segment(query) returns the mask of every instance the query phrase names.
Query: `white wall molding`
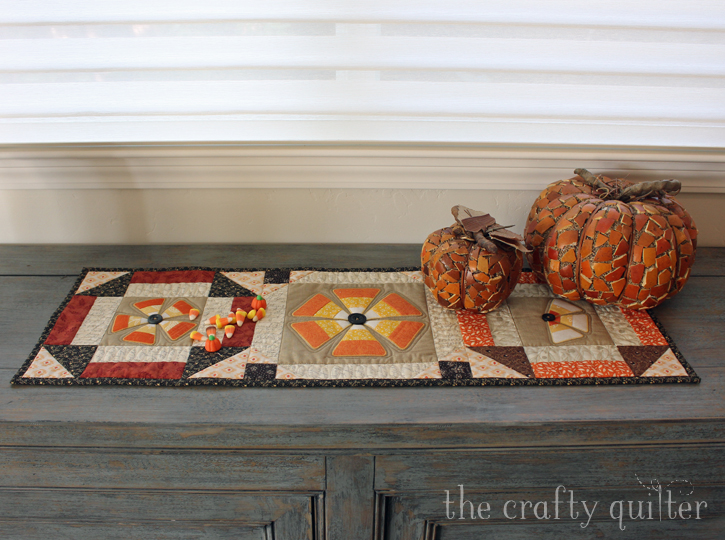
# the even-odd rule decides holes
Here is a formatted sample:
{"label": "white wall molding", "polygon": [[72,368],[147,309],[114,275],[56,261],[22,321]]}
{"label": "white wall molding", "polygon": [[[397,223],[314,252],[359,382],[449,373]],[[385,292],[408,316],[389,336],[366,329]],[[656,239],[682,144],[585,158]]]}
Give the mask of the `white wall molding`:
{"label": "white wall molding", "polygon": [[126,189],[278,188],[345,188],[539,190],[552,181],[571,176],[574,168],[582,166],[594,171],[637,180],[676,178],[682,181],[684,193],[725,193],[725,152],[711,149],[540,146],[468,145],[378,145],[258,144],[184,144],[100,145],[18,145],[0,146],[0,189],[8,190]]}

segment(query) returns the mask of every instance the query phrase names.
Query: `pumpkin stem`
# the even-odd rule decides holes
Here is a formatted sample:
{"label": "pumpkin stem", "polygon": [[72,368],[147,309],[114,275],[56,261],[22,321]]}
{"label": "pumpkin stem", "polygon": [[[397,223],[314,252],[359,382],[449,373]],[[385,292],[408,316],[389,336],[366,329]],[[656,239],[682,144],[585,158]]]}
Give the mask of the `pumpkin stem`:
{"label": "pumpkin stem", "polygon": [[599,176],[594,175],[586,169],[578,168],[573,172],[582,178],[585,183],[596,189],[605,191],[604,197],[609,200],[619,200],[626,203],[631,201],[645,198],[652,195],[662,197],[667,194],[677,195],[681,189],[681,182],[673,179],[657,181],[644,182],[632,185],[619,191],[615,190],[601,180]]}
{"label": "pumpkin stem", "polygon": [[574,169],[574,174],[578,175],[583,179],[585,183],[598,190],[603,190],[607,192],[607,194],[611,192],[612,188],[601,180],[599,176],[596,176],[586,169],[580,168]]}
{"label": "pumpkin stem", "polygon": [[681,182],[673,179],[667,180],[644,182],[630,186],[621,191],[616,198],[625,203],[633,200],[645,198],[651,195],[662,197],[665,194],[677,195],[681,189]]}

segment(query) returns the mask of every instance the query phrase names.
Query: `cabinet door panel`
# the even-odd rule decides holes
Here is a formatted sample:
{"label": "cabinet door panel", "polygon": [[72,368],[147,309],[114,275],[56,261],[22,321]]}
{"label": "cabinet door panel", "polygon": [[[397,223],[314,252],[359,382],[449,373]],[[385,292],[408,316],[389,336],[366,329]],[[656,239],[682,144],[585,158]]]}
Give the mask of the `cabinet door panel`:
{"label": "cabinet door panel", "polygon": [[469,452],[456,452],[377,456],[376,461],[375,489],[379,491],[421,489],[450,490],[461,484],[490,489],[502,489],[535,486],[555,486],[559,484],[608,487],[639,486],[636,474],[644,480],[657,479],[668,482],[678,478],[684,478],[696,483],[716,479],[725,480],[725,443],[679,446],[648,446],[606,448],[539,448]]}
{"label": "cabinet door panel", "polygon": [[324,456],[252,455],[234,451],[91,449],[49,447],[45,448],[5,448],[0,451],[0,467],[3,472],[3,485],[17,487],[42,487],[172,489],[300,490],[306,491],[323,490],[325,485]]}
{"label": "cabinet door panel", "polygon": [[6,539],[39,540],[99,540],[193,540],[205,539],[222,540],[269,540],[273,539],[268,527],[251,527],[231,525],[195,524],[179,523],[162,525],[151,523],[89,523],[69,522],[63,523],[37,522],[25,523],[0,521],[0,532]]}
{"label": "cabinet door panel", "polygon": [[[688,495],[692,487],[688,486],[680,494],[680,486],[670,486],[675,490],[672,496],[675,503],[670,509],[678,519],[668,519],[667,494],[662,500],[661,515],[656,495],[642,487],[636,488],[604,489],[593,486],[573,489],[575,496],[574,513],[569,508],[569,493],[560,493],[559,513],[555,514],[554,489],[533,488],[505,491],[465,490],[463,504],[464,518],[461,519],[460,493],[450,493],[451,505],[446,506],[446,493],[420,492],[389,494],[378,493],[378,507],[385,516],[384,525],[379,532],[378,538],[388,540],[431,540],[530,539],[554,540],[577,536],[585,539],[614,538],[672,538],[693,539],[719,537],[714,533],[725,529],[725,518],[721,510],[725,501],[725,486],[698,486]],[[690,519],[681,519],[677,513],[681,502],[689,502],[692,511],[683,513]],[[639,513],[639,500],[643,503],[641,515],[647,519],[630,519],[628,501],[633,501],[634,517]],[[580,502],[585,499],[592,517],[589,519]],[[617,501],[622,501],[622,531],[618,518],[620,514]],[[699,518],[695,511],[697,501],[701,502]],[[531,503],[525,506],[522,520],[522,505],[524,501]],[[652,501],[651,518],[648,509]]]}
{"label": "cabinet door panel", "polygon": [[3,538],[43,539],[54,538],[184,539],[191,538],[278,540],[312,540],[320,507],[319,494],[246,493],[211,491],[82,490],[41,488],[37,489],[0,489],[0,532]]}
{"label": "cabinet door panel", "polygon": [[[545,540],[577,535],[583,538],[716,538],[716,531],[725,530],[725,448],[721,443],[684,446],[544,449],[538,448],[512,451],[448,452],[376,456],[377,534],[379,540],[458,540],[494,538],[541,538]],[[649,518],[648,504],[654,500],[652,519],[629,519],[629,500],[636,518],[642,500],[644,516]],[[554,519],[555,494],[559,485],[560,520]],[[624,531],[619,530],[617,501],[622,501]],[[667,511],[677,512],[680,503],[688,503],[683,507],[684,515],[670,520]],[[591,520],[587,519],[581,500],[586,500],[589,510],[597,502]],[[662,486],[662,520],[660,516],[658,485]],[[702,503],[700,519],[695,519],[696,502]],[[676,504],[668,509],[667,502],[669,489]],[[570,501],[573,492],[575,517],[571,518]],[[461,500],[465,515],[461,520]]]}

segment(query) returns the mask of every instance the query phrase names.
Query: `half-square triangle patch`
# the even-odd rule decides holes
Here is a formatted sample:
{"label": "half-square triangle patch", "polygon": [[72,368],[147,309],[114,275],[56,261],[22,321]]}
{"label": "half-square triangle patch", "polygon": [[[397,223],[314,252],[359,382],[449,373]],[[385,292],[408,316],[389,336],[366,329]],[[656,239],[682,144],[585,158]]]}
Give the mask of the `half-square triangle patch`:
{"label": "half-square triangle patch", "polygon": [[110,272],[96,271],[88,271],[76,293],[77,294],[106,297],[119,297],[124,296],[132,278],[132,273],[128,271],[114,271]]}
{"label": "half-square triangle patch", "polygon": [[23,378],[50,378],[54,379],[65,378],[73,378],[73,375],[52,356],[45,348],[42,347],[24,374]]}
{"label": "half-square triangle patch", "polygon": [[45,348],[63,367],[71,373],[74,378],[79,377],[84,371],[96,352],[98,346],[85,346],[69,345],[65,346],[59,345],[58,346],[46,345]]}
{"label": "half-square triangle patch", "polygon": [[234,297],[255,296],[263,293],[264,272],[217,272],[213,281],[209,295],[211,297]]}
{"label": "half-square triangle patch", "polygon": [[677,358],[671,349],[668,348],[657,361],[652,364],[642,375],[642,377],[685,377],[689,375]]}
{"label": "half-square triangle patch", "polygon": [[526,376],[515,370],[487,356],[471,350],[469,353],[469,361],[473,378],[526,378]]}
{"label": "half-square triangle patch", "polygon": [[640,377],[669,350],[669,346],[664,345],[658,346],[619,346],[618,349],[622,357],[629,366],[635,376]]}
{"label": "half-square triangle patch", "polygon": [[190,376],[189,378],[214,378],[237,379],[243,379],[248,361],[249,349],[220,361]]}
{"label": "half-square triangle patch", "polygon": [[523,347],[507,346],[503,346],[495,347],[468,347],[472,352],[485,356],[514,371],[526,377],[534,378],[535,374]]}
{"label": "half-square triangle patch", "polygon": [[[236,366],[237,369],[241,370],[240,378],[244,377],[244,367],[248,361],[249,351],[249,347],[224,347],[218,351],[212,353],[208,352],[202,347],[193,347],[189,355],[182,377],[184,379],[189,378],[191,379],[212,377],[208,374],[215,370],[214,366],[222,364],[227,367],[227,364]],[[220,373],[216,378],[238,378],[236,377],[223,377]]]}

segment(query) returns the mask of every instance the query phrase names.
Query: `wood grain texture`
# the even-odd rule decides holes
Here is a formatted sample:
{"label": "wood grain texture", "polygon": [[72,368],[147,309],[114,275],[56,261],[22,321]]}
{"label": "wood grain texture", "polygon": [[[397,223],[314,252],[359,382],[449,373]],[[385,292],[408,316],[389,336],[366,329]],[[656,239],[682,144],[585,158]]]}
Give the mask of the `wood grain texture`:
{"label": "wood grain texture", "polygon": [[[633,477],[688,478],[712,505],[707,521],[631,523],[626,536],[641,538],[717,538],[722,529],[725,476],[725,367],[723,363],[725,286],[721,266],[725,250],[700,250],[693,277],[682,293],[655,311],[702,379],[701,385],[668,385],[595,387],[286,389],[90,387],[11,387],[6,383],[31,350],[46,321],[64,297],[82,266],[144,266],[357,267],[418,265],[418,246],[237,246],[228,248],[187,246],[0,246],[0,287],[5,297],[0,309],[0,322],[11,336],[0,351],[0,467],[2,471],[0,533],[7,538],[193,538],[205,535],[217,538],[297,540],[362,538],[436,540],[491,537],[508,539],[564,537],[571,531],[551,523],[512,524],[494,520],[484,526],[468,523],[454,525],[442,515],[444,492],[464,483],[476,497],[546,497],[560,483],[583,488],[605,501],[645,492]],[[585,531],[574,531],[583,538],[621,538],[609,520],[595,520]]]}
{"label": "wood grain texture", "polygon": [[725,368],[701,368],[695,366],[703,380],[699,385],[593,386],[566,387],[370,388],[242,389],[222,388],[60,387],[13,387],[0,383],[0,420],[18,422],[95,422],[171,424],[178,423],[203,424],[210,421],[240,425],[336,425],[417,424],[518,423],[572,421],[638,421],[688,419],[720,419],[724,417],[723,389],[725,385]]}
{"label": "wood grain texture", "polygon": [[327,458],[327,466],[326,510],[325,510],[327,538],[347,538],[359,540],[372,540],[373,534],[374,512],[374,458],[370,456],[348,455],[344,456],[331,456]]}
{"label": "wood grain texture", "polygon": [[162,524],[154,522],[141,522],[134,520],[126,522],[82,522],[70,520],[49,522],[37,519],[29,522],[23,521],[10,522],[0,519],[0,532],[7,538],[30,540],[44,540],[50,538],[57,540],[93,540],[102,538],[106,540],[147,540],[151,537],[155,540],[188,540],[209,537],[219,540],[271,540],[271,526],[251,526],[223,523],[191,522],[179,522]]}
{"label": "wood grain texture", "polygon": [[725,443],[706,443],[698,445],[635,446],[624,448],[586,448],[538,449],[534,452],[526,451],[502,451],[458,453],[434,453],[381,456],[376,458],[375,489],[379,491],[411,491],[423,486],[430,490],[446,490],[463,483],[485,490],[518,489],[535,486],[555,486],[566,481],[578,486],[595,486],[599,488],[640,487],[637,478],[664,479],[684,478],[700,486],[714,486],[725,485]]}
{"label": "wood grain texture", "polygon": [[47,488],[183,489],[272,490],[323,491],[325,482],[324,458],[315,456],[247,455],[232,452],[158,451],[65,448],[61,450],[47,447],[43,448],[0,448],[0,464],[3,470],[3,482],[4,486]]}
{"label": "wood grain texture", "polygon": [[[723,522],[714,520],[693,524],[689,521],[671,521],[659,522],[641,521],[625,524],[626,530],[621,532],[617,521],[612,520],[593,522],[583,531],[578,524],[565,531],[555,524],[531,522],[517,528],[506,524],[487,524],[484,533],[492,538],[504,538],[508,540],[528,540],[532,538],[539,540],[560,540],[564,534],[570,534],[581,540],[600,540],[619,539],[623,537],[651,540],[666,538],[676,538],[680,540],[691,540],[718,539],[723,529]],[[479,527],[467,526],[450,526],[438,525],[435,540],[480,540],[483,531]]]}
{"label": "wood grain texture", "polygon": [[665,327],[690,364],[697,371],[704,367],[721,367],[725,365],[725,277],[692,277],[682,292],[653,310],[656,317]]}
{"label": "wood grain texture", "polygon": [[695,262],[692,268],[692,276],[725,276],[725,249],[710,247],[698,247]]}
{"label": "wood grain texture", "polygon": [[[446,508],[446,494],[437,492],[415,492],[386,495],[386,505],[398,510],[397,519],[390,521],[382,537],[386,540],[419,539],[431,540],[452,539],[477,540],[483,538],[529,539],[533,538],[549,540],[572,537],[581,538],[681,538],[685,539],[718,538],[717,532],[722,530],[723,517],[715,511],[725,500],[725,486],[696,486],[690,495],[682,496],[690,491],[675,488],[672,498],[679,503],[687,501],[695,508],[695,501],[706,501],[707,507],[701,505],[700,519],[693,513],[688,520],[669,520],[665,514],[660,522],[658,504],[653,504],[653,520],[629,520],[628,505],[624,502],[624,531],[619,528],[618,520],[611,517],[611,504],[615,501],[634,501],[634,515],[637,515],[638,501],[643,501],[645,513],[648,517],[647,504],[653,498],[641,486],[610,489],[593,486],[576,486],[566,480],[561,485],[574,492],[576,504],[573,518],[569,505],[569,493],[561,492],[558,519],[554,512],[554,485],[547,489],[533,487],[517,490],[479,490],[470,485],[464,485],[464,500],[473,503],[473,518],[471,518],[471,505],[463,504],[465,517],[461,519],[460,488],[452,485],[448,492],[450,505]],[[530,505],[525,508],[523,521],[521,511],[522,501],[546,501],[548,518],[544,517],[543,506],[537,508],[538,515],[544,519],[537,519]],[[597,505],[589,522],[580,502],[586,499],[589,509],[596,500]],[[506,501],[514,501],[507,506],[508,518],[503,512]],[[662,508],[665,513],[667,508],[665,503]],[[615,517],[619,509],[615,506]]]}
{"label": "wood grain texture", "polygon": [[0,327],[7,336],[13,336],[7,339],[0,350],[0,369],[5,368],[17,370],[23,363],[37,342],[48,321],[68,293],[75,281],[74,277],[58,277],[0,276],[0,291],[3,291],[3,300],[0,304]]}
{"label": "wood grain texture", "polygon": [[[420,264],[420,244],[260,244],[148,245],[119,246],[113,245],[18,245],[6,244],[0,246],[0,275],[50,275],[77,276],[83,267],[149,267],[186,266],[283,268],[290,267],[350,268],[416,266]],[[698,248],[696,260],[692,270],[692,276],[725,276],[725,248]]]}
{"label": "wood grain texture", "polygon": [[165,449],[183,448],[199,450],[242,450],[269,453],[280,451],[310,453],[331,452],[335,455],[350,453],[363,448],[381,454],[397,453],[403,451],[481,449],[582,446],[593,447],[599,446],[725,442],[725,423],[717,418],[712,420],[690,419],[686,421],[557,422],[440,424],[395,424],[307,426],[301,425],[240,425],[215,423],[197,424],[138,424],[58,422],[0,422],[0,447],[22,446],[27,447],[70,446],[90,448]]}
{"label": "wood grain texture", "polygon": [[124,246],[104,245],[54,245],[0,245],[0,275],[77,275],[83,267],[150,267],[201,266],[232,268],[286,268],[293,267],[354,268],[416,266],[420,265],[420,246],[408,244],[264,244],[231,245],[225,244],[155,246],[151,245]]}
{"label": "wood grain texture", "polygon": [[9,534],[15,529],[27,528],[28,533],[21,538],[50,538],[67,538],[74,530],[76,538],[199,538],[206,534],[216,538],[251,538],[267,540],[269,532],[274,531],[275,539],[294,540],[313,538],[310,511],[311,496],[264,493],[243,493],[208,490],[204,491],[188,491],[29,489],[0,489],[0,506],[4,510],[0,524],[0,533]]}
{"label": "wood grain texture", "polygon": [[[242,392],[232,388],[112,388],[86,387],[73,389],[36,387],[13,388],[0,383],[0,420],[19,422],[47,421],[118,422],[172,424],[182,423],[203,424],[213,417],[216,423],[263,425],[314,425],[400,423],[488,423],[713,418],[725,417],[725,357],[722,353],[725,343],[725,288],[718,284],[725,278],[693,277],[683,292],[659,307],[655,312],[665,325],[687,359],[703,379],[700,385],[671,385],[594,387],[488,388],[368,388],[246,389]],[[71,278],[0,277],[6,299],[0,307],[0,319],[13,335],[0,352],[0,374],[6,382],[22,364],[38,337],[47,318],[70,288]]]}

